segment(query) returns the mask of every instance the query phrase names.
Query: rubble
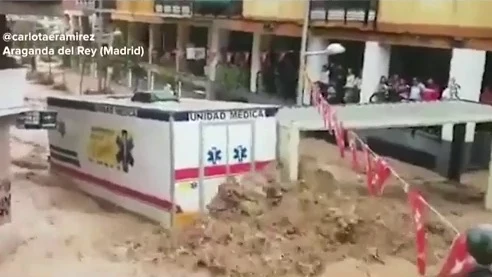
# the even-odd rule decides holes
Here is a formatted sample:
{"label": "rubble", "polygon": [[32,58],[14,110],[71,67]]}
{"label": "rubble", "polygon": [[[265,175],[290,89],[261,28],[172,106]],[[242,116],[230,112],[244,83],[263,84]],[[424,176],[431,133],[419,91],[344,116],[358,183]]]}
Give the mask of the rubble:
{"label": "rubble", "polygon": [[[208,206],[209,214],[175,234],[175,247],[169,247],[163,250],[166,260],[194,270],[206,269],[214,276],[318,276],[324,272],[328,264],[350,257],[367,262],[384,265],[386,257],[401,257],[413,262],[415,258],[414,239],[411,224],[405,204],[401,199],[369,198],[351,187],[346,189],[335,181],[328,171],[313,167],[302,168],[304,180],[294,184],[282,184],[279,180],[277,171],[273,165],[268,171],[247,176],[239,182],[231,177],[219,187],[218,193]],[[447,244],[441,233],[434,236],[431,232],[428,237],[441,245]]]}

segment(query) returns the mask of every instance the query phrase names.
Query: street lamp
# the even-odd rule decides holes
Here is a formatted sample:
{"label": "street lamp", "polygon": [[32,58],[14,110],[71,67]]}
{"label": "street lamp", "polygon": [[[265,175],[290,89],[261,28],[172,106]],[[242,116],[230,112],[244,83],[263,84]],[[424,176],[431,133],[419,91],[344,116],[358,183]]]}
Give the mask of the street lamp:
{"label": "street lamp", "polygon": [[[345,47],[339,43],[331,43],[324,50],[316,51],[305,51],[306,45],[303,45],[301,51],[301,62],[299,68],[298,84],[297,91],[297,104],[302,106],[303,102],[303,94],[305,81],[304,78],[304,74],[306,66],[306,57],[311,56],[315,56],[324,55],[328,56],[340,54],[345,52]],[[302,39],[305,41],[307,39]]]}
{"label": "street lamp", "polygon": [[339,43],[332,43],[328,45],[325,50],[317,51],[309,51],[304,53],[304,56],[308,56],[325,55],[329,56],[332,55],[340,54],[345,52],[345,47],[343,46]]}

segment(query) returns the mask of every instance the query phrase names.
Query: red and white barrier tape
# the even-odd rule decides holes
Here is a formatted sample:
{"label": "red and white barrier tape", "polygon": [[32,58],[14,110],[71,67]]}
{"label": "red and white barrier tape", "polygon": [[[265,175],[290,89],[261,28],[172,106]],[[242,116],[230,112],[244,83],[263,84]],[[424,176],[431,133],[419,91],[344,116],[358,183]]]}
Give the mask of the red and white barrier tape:
{"label": "red and white barrier tape", "polygon": [[417,268],[420,275],[424,276],[426,272],[426,262],[427,242],[424,224],[426,217],[426,209],[430,210],[446,225],[456,234],[455,241],[451,247],[449,255],[438,277],[443,277],[450,276],[449,273],[454,273],[462,270],[466,270],[466,261],[470,261],[470,255],[466,256],[462,251],[468,252],[462,249],[462,236],[458,229],[443,215],[428,202],[424,198],[417,189],[414,188],[397,173],[389,164],[385,159],[374,152],[369,147],[354,131],[344,131],[343,124],[337,116],[335,110],[322,96],[318,86],[309,82],[311,89],[311,98],[316,108],[323,118],[325,128],[331,133],[335,134],[336,143],[339,148],[341,157],[345,157],[345,134],[347,134],[349,145],[352,168],[358,173],[362,172],[361,164],[358,156],[357,145],[361,145],[364,155],[365,164],[366,184],[370,195],[377,196],[382,196],[386,182],[391,175],[401,182],[402,187],[408,198],[408,202],[410,206],[414,223],[416,235],[417,261]]}

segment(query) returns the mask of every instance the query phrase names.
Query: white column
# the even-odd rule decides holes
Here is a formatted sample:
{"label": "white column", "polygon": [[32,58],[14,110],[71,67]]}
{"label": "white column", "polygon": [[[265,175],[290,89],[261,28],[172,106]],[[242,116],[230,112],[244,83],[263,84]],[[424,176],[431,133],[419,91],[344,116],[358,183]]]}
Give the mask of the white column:
{"label": "white column", "polygon": [[127,87],[132,88],[133,88],[133,76],[132,71],[133,70],[129,69],[127,74],[127,78],[128,84],[127,82]]}
{"label": "white column", "polygon": [[[306,71],[309,76],[320,76],[323,66],[328,63],[327,55],[314,55],[312,56],[307,56],[306,61]],[[307,52],[316,51],[320,51],[325,50],[329,43],[329,42],[320,36],[309,35],[308,39]],[[310,105],[310,94],[308,90],[307,90],[309,86],[306,84],[304,85],[303,102],[304,105]]]}
{"label": "white column", "polygon": [[219,28],[215,23],[209,28],[208,37],[208,51],[215,57],[210,61],[208,62],[207,67],[207,71],[209,80],[214,81],[215,79],[216,66],[220,55],[221,48],[227,47],[229,39],[229,31]]}
{"label": "white column", "polygon": [[[131,45],[135,43],[137,41],[136,37],[137,29],[136,22],[128,22],[127,35],[127,45]],[[129,88],[133,88],[133,74],[131,69],[128,69],[127,77],[127,81],[128,81],[127,85]]]}
{"label": "white column", "polygon": [[[153,54],[154,49],[159,50],[157,49],[161,48],[158,44],[160,43],[161,39],[159,27],[161,25],[155,24],[150,24],[148,25],[149,31],[149,41],[148,46],[149,44],[148,53],[148,62],[149,64],[153,64],[157,61],[154,61]],[[153,71],[149,68],[147,71],[147,88],[148,90],[152,90],[154,89],[153,76]]]}
{"label": "white column", "polygon": [[190,26],[185,24],[181,22],[177,22],[177,42],[176,49],[178,52],[178,57],[176,60],[176,71],[179,72],[183,70],[184,63],[186,60],[185,53],[186,55],[186,48],[189,40],[189,36]]}
{"label": "white column", "polygon": [[0,102],[0,110],[5,109],[10,109],[20,107],[25,105],[24,98],[29,88],[28,84],[25,80],[27,69],[25,68],[20,68],[16,69],[8,69],[0,70],[0,81],[2,88],[2,99]]}
{"label": "white column", "polygon": [[[470,49],[453,49],[450,64],[449,78],[455,78],[457,83],[460,85],[459,98],[472,101],[479,101],[483,75],[485,67],[486,51]],[[442,139],[448,141],[452,141],[453,127],[451,123],[442,127]],[[475,123],[468,123],[466,129],[465,142],[474,142]]]}
{"label": "white column", "polygon": [[148,24],[149,39],[148,46],[148,63],[151,64],[152,64],[152,52],[154,48],[155,32],[154,24]]}
{"label": "white column", "polygon": [[389,72],[389,68],[391,55],[391,47],[388,45],[384,45],[378,42],[370,41],[365,43],[364,59],[361,77],[362,77],[361,93],[360,98],[362,103],[369,102],[369,98],[375,91],[380,80],[381,76],[388,76]]}
{"label": "white column", "polygon": [[253,38],[251,56],[251,60],[250,81],[250,91],[256,93],[257,93],[257,74],[261,69],[261,40],[262,36],[260,32],[257,32],[253,33]]}

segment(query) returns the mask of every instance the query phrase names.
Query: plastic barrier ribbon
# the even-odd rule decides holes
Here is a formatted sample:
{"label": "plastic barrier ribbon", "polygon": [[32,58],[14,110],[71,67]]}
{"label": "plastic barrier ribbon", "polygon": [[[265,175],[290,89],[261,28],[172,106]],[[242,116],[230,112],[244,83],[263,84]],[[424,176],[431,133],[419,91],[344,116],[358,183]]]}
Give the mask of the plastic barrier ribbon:
{"label": "plastic barrier ribbon", "polygon": [[335,121],[334,122],[335,127],[334,125],[335,136],[336,142],[340,152],[340,155],[343,159],[345,156],[345,144],[343,124],[339,121],[337,120]]}
{"label": "plastic barrier ribbon", "polygon": [[370,195],[374,195],[375,191],[373,187],[373,181],[372,181],[374,173],[373,172],[373,166],[372,164],[373,156],[369,149],[368,149],[367,145],[364,145],[363,149],[366,163],[365,165],[366,177],[366,184]]}
{"label": "plastic barrier ribbon", "polygon": [[333,134],[334,121],[336,118],[335,111],[333,108],[333,107],[326,103],[326,105],[329,107],[325,109],[325,114],[323,114],[324,124],[330,134]]}
{"label": "plastic barrier ribbon", "polygon": [[331,107],[326,101],[322,101],[321,103],[322,107],[321,107],[323,118],[324,124],[324,128],[328,129],[329,128],[331,127],[330,115],[331,113]]}
{"label": "plastic barrier ribbon", "polygon": [[309,86],[309,90],[311,95],[311,101],[312,105],[316,107],[316,101],[317,97],[315,92],[314,87],[312,83],[308,82]]}
{"label": "plastic barrier ribbon", "polygon": [[318,85],[314,84],[310,84],[311,88],[311,95],[312,99],[311,99],[313,104],[317,109],[318,113],[322,112],[321,111],[320,106],[322,99],[322,98],[320,95],[320,91]]}
{"label": "plastic barrier ribbon", "polygon": [[359,163],[357,145],[357,138],[355,133],[353,132],[348,132],[348,136],[349,148],[351,152],[351,163],[353,170],[357,172],[361,172],[362,171]]}
{"label": "plastic barrier ribbon", "polygon": [[458,234],[454,239],[447,256],[445,262],[442,267],[440,273],[439,271],[438,277],[463,276],[473,268],[475,264],[475,262],[468,252],[466,234]]}
{"label": "plastic barrier ribbon", "polygon": [[376,194],[381,195],[383,194],[385,185],[387,180],[391,175],[391,171],[387,162],[381,157],[376,157],[375,156],[373,166],[374,164],[374,174],[372,180],[373,184],[372,186],[374,189]]}
{"label": "plastic barrier ribbon", "polygon": [[426,258],[427,244],[425,228],[424,223],[426,215],[425,212],[425,208],[426,206],[424,202],[421,194],[415,189],[411,189],[408,193],[408,199],[411,209],[412,217],[415,227],[416,237],[417,259],[417,265],[418,271],[421,276],[424,276],[426,272]]}
{"label": "plastic barrier ribbon", "polygon": [[324,100],[320,91],[320,89],[318,85],[317,84],[313,84],[313,86],[315,94],[315,106],[317,109],[318,113],[321,113],[322,104],[324,101]]}
{"label": "plastic barrier ribbon", "polygon": [[335,109],[332,106],[328,115],[329,124],[328,128],[328,132],[332,135],[333,135],[335,130],[336,124],[338,121]]}

